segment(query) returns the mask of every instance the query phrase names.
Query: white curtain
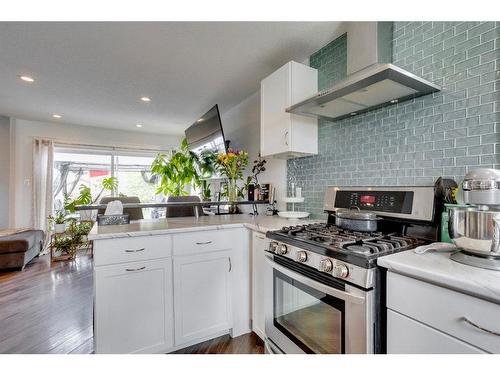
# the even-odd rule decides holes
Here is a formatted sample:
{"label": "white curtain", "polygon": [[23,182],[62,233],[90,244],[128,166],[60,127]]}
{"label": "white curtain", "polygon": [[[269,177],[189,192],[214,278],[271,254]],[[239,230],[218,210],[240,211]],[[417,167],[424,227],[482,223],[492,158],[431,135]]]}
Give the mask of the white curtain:
{"label": "white curtain", "polygon": [[47,235],[48,229],[48,216],[52,214],[53,204],[53,154],[54,148],[53,141],[34,137],[33,142],[32,189],[33,194],[32,198],[33,222],[34,229],[42,229]]}

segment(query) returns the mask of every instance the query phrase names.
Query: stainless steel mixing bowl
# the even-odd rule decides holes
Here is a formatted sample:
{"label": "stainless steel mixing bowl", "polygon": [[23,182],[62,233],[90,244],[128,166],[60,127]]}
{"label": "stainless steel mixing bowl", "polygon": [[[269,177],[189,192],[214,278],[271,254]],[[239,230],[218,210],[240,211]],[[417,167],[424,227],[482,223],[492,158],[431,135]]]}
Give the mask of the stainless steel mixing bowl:
{"label": "stainless steel mixing bowl", "polygon": [[450,237],[458,248],[482,256],[500,257],[500,211],[492,210],[480,210],[476,208],[450,208],[449,215],[449,231]]}

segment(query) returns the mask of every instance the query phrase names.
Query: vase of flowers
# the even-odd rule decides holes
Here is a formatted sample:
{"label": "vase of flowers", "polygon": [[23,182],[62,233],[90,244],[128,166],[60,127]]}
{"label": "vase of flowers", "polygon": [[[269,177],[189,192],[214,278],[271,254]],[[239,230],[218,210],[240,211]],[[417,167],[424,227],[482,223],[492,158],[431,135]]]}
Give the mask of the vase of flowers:
{"label": "vase of flowers", "polygon": [[248,152],[229,149],[226,153],[220,153],[217,155],[216,162],[217,168],[222,176],[227,177],[227,186],[224,194],[227,198],[229,202],[237,202],[240,191],[238,187],[238,181],[243,179],[243,172],[248,163]]}

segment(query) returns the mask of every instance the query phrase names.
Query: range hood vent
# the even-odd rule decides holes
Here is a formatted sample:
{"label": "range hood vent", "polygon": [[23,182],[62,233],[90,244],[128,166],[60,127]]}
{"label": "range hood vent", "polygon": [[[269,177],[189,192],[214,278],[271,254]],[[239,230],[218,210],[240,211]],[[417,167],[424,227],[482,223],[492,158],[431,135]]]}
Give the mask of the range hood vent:
{"label": "range hood vent", "polygon": [[[383,56],[388,57],[388,51],[392,52],[392,27],[388,28],[388,23],[364,23],[360,26],[355,26],[360,23],[353,23],[350,27],[354,32],[348,32],[348,72],[353,69],[349,67],[350,61],[354,61],[359,64],[359,59],[353,59],[355,53],[353,45],[357,48],[363,47],[362,43],[368,44],[363,51],[365,61],[370,63],[370,58],[376,62],[350,75],[345,79],[311,97],[289,107],[286,112],[332,120],[339,120],[386,106],[435,92],[440,91],[440,87],[390,63],[380,61]],[[364,33],[371,25],[373,29],[372,35]],[[372,56],[366,57],[366,51],[372,49]],[[349,49],[349,38],[352,34],[353,40]]]}

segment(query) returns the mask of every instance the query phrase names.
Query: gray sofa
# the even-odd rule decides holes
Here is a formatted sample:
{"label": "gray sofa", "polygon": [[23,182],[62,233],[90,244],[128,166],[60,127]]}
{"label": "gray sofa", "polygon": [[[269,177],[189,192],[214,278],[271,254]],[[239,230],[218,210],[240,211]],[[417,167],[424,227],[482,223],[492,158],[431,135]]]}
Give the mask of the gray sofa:
{"label": "gray sofa", "polygon": [[0,270],[11,269],[23,269],[27,263],[28,263],[39,254],[43,247],[44,239],[44,232],[40,230],[29,230],[22,232],[5,236],[0,236]]}

